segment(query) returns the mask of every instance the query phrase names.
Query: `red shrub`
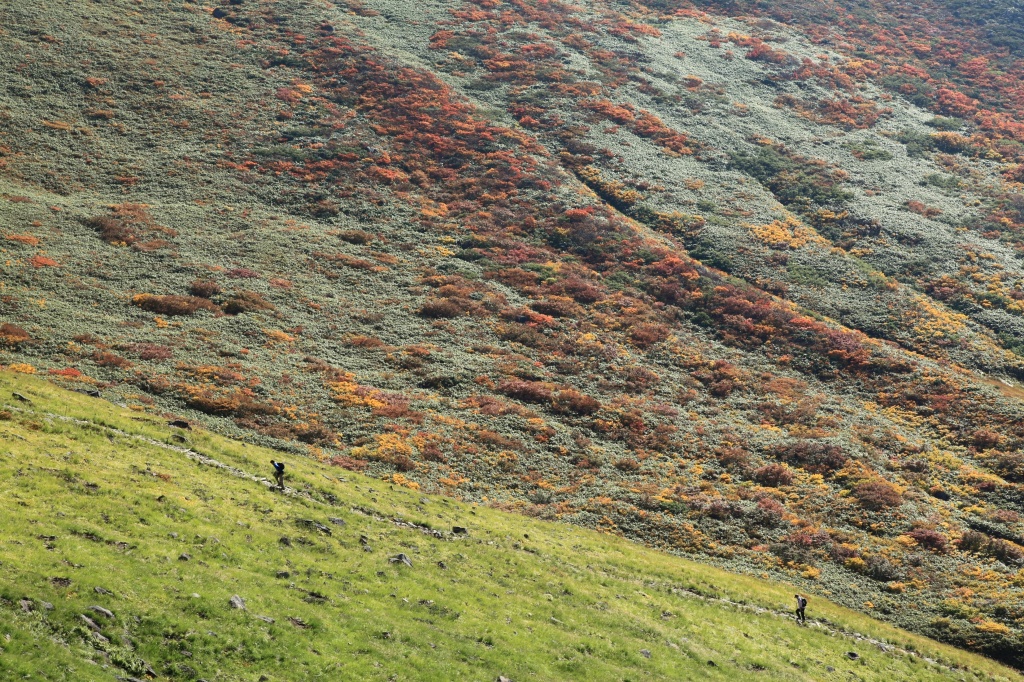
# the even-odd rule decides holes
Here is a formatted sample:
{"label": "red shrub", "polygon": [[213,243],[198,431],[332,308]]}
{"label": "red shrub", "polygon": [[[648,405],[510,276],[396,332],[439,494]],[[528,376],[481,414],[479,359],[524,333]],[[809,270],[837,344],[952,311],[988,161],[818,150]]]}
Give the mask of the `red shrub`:
{"label": "red shrub", "polygon": [[331,457],[330,464],[352,471],[360,472],[365,470],[370,462],[365,460],[357,459],[342,455]]}
{"label": "red shrub", "polygon": [[544,383],[514,379],[504,381],[498,386],[497,390],[507,396],[524,402],[537,403],[546,403],[552,398],[552,391]]}
{"label": "red shrub", "polygon": [[91,357],[94,363],[102,367],[110,367],[122,369],[130,367],[132,363],[126,359],[110,352],[102,351],[96,351]]}
{"label": "red shrub", "polygon": [[906,534],[913,539],[921,546],[940,553],[945,551],[948,540],[946,536],[939,532],[931,529],[923,528],[915,528]]}
{"label": "red shrub", "polygon": [[642,324],[634,326],[630,331],[629,336],[631,342],[635,345],[642,349],[646,349],[655,344],[663,341],[669,337],[670,331],[666,325],[656,323],[654,324]]}
{"label": "red shrub", "polygon": [[784,465],[772,463],[761,467],[756,470],[753,475],[753,479],[760,484],[767,487],[777,487],[791,484],[793,479],[792,472]]}
{"label": "red shrub", "polygon": [[270,310],[275,310],[274,306],[258,293],[246,290],[239,290],[230,295],[222,306],[225,313],[232,315],[243,313]]}

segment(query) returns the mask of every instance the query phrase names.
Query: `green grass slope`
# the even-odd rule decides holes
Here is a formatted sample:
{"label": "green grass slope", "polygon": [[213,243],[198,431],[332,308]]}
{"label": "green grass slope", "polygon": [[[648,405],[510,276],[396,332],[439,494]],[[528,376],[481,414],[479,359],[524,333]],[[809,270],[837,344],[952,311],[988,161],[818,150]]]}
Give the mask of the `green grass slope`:
{"label": "green grass slope", "polygon": [[[200,431],[178,432],[155,419],[21,375],[3,372],[0,376],[0,506],[5,512],[0,534],[0,679],[65,680],[162,679],[183,680],[483,680],[505,676],[513,680],[797,679],[1021,679],[1020,675],[993,662],[890,627],[812,595],[808,626],[798,626],[787,611],[794,587],[727,573],[631,544],[618,538],[435,497],[300,458],[290,458],[286,491],[272,490],[265,476],[276,453]],[[412,566],[388,560],[401,552]],[[230,605],[235,595],[244,599],[244,610]]]}

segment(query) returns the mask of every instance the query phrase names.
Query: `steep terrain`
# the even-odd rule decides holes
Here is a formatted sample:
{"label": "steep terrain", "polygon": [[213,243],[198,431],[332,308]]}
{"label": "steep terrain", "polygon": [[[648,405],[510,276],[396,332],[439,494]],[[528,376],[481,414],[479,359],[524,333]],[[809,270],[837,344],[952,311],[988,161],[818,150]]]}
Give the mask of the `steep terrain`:
{"label": "steep terrain", "polygon": [[149,412],[201,421],[218,431],[430,492],[608,531],[735,570],[790,580],[908,628],[1021,665],[1024,542],[1021,378],[1022,370],[1022,66],[1012,22],[992,30],[1016,5],[947,3],[689,3],[680,1],[370,0],[332,4],[248,0],[209,7],[190,2],[6,3],[0,12],[0,211],[4,256],[0,295],[3,364]]}
{"label": "steep terrain", "polygon": [[[8,446],[0,461],[5,522],[0,532],[0,555],[5,577],[0,588],[0,677],[5,679],[89,680],[134,679],[213,680],[421,680],[492,679],[669,680],[825,679],[1020,680],[1020,675],[991,661],[900,631],[811,595],[811,621],[800,627],[786,610],[794,588],[728,574],[610,537],[418,493],[316,462],[290,458],[286,491],[277,492],[262,475],[277,453],[197,431],[170,429],[162,421],[51,387],[38,380],[0,373],[0,436]],[[411,565],[389,560],[402,554]]]}

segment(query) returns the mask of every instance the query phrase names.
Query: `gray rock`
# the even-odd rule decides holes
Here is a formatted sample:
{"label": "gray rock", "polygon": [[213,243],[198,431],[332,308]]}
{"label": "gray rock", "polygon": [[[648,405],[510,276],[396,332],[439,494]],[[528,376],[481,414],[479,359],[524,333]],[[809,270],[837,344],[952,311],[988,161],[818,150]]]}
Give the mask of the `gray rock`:
{"label": "gray rock", "polygon": [[368,537],[364,535],[361,535],[359,539],[359,543],[362,545],[368,545],[369,543]]}
{"label": "gray rock", "polygon": [[348,524],[342,519],[333,517],[329,517],[328,519],[330,523],[335,524],[333,525],[344,526]]}
{"label": "gray rock", "polygon": [[25,613],[29,613],[33,611],[33,604],[32,600],[26,599],[21,599],[19,602],[20,607]]}
{"label": "gray rock", "polygon": [[412,563],[410,559],[407,555],[403,553],[399,553],[398,555],[389,558],[389,563],[401,563],[407,566],[412,567]]}
{"label": "gray rock", "polygon": [[469,534],[467,528],[459,526],[452,526],[452,534],[463,535]]}
{"label": "gray rock", "polygon": [[290,572],[286,570],[281,570],[276,572],[276,577],[281,579],[285,579],[290,578]]}
{"label": "gray rock", "polygon": [[97,586],[94,589],[95,592],[102,595],[111,595],[114,594],[110,591],[102,587]]}
{"label": "gray rock", "polygon": [[187,561],[191,560],[191,555],[187,553],[183,553],[178,557],[179,561]]}
{"label": "gray rock", "polygon": [[81,614],[80,618],[86,625],[90,629],[94,632],[98,633],[101,631],[98,625],[91,619],[87,616]]}
{"label": "gray rock", "polygon": [[442,569],[443,570],[447,570],[448,566],[447,565],[444,561],[438,561],[437,563],[438,567]]}
{"label": "gray rock", "polygon": [[229,600],[230,606],[235,609],[244,610],[246,609],[246,604],[244,599],[237,595],[233,595]]}
{"label": "gray rock", "polygon": [[270,617],[261,615],[257,615],[256,618],[267,623],[272,624],[276,622],[275,619]]}
{"label": "gray rock", "polygon": [[847,652],[846,655],[850,660],[857,660],[859,659],[859,655],[857,653],[853,652]]}
{"label": "gray rock", "polygon": [[497,679],[497,682],[512,682],[512,680],[511,679],[501,675],[499,675]]}
{"label": "gray rock", "polygon": [[45,610],[50,611],[54,610],[54,605],[51,603],[45,601],[41,601],[43,602],[40,602],[40,606]]}
{"label": "gray rock", "polygon": [[108,618],[114,618],[114,614],[107,609],[100,606],[89,606],[89,610],[104,616]]}
{"label": "gray rock", "polygon": [[651,653],[650,651],[646,649],[642,649],[639,653],[646,658],[650,659],[651,657]]}
{"label": "gray rock", "polygon": [[707,663],[708,666],[713,667],[717,667],[717,664],[712,660],[708,660]]}

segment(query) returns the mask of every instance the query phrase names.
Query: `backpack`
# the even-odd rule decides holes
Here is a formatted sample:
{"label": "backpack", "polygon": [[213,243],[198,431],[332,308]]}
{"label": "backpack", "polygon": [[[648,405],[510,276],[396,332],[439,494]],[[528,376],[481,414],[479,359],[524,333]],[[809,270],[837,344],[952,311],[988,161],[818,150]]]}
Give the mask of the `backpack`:
{"label": "backpack", "polygon": [[802,596],[798,598],[798,602],[799,608],[803,609],[807,606],[808,600]]}

